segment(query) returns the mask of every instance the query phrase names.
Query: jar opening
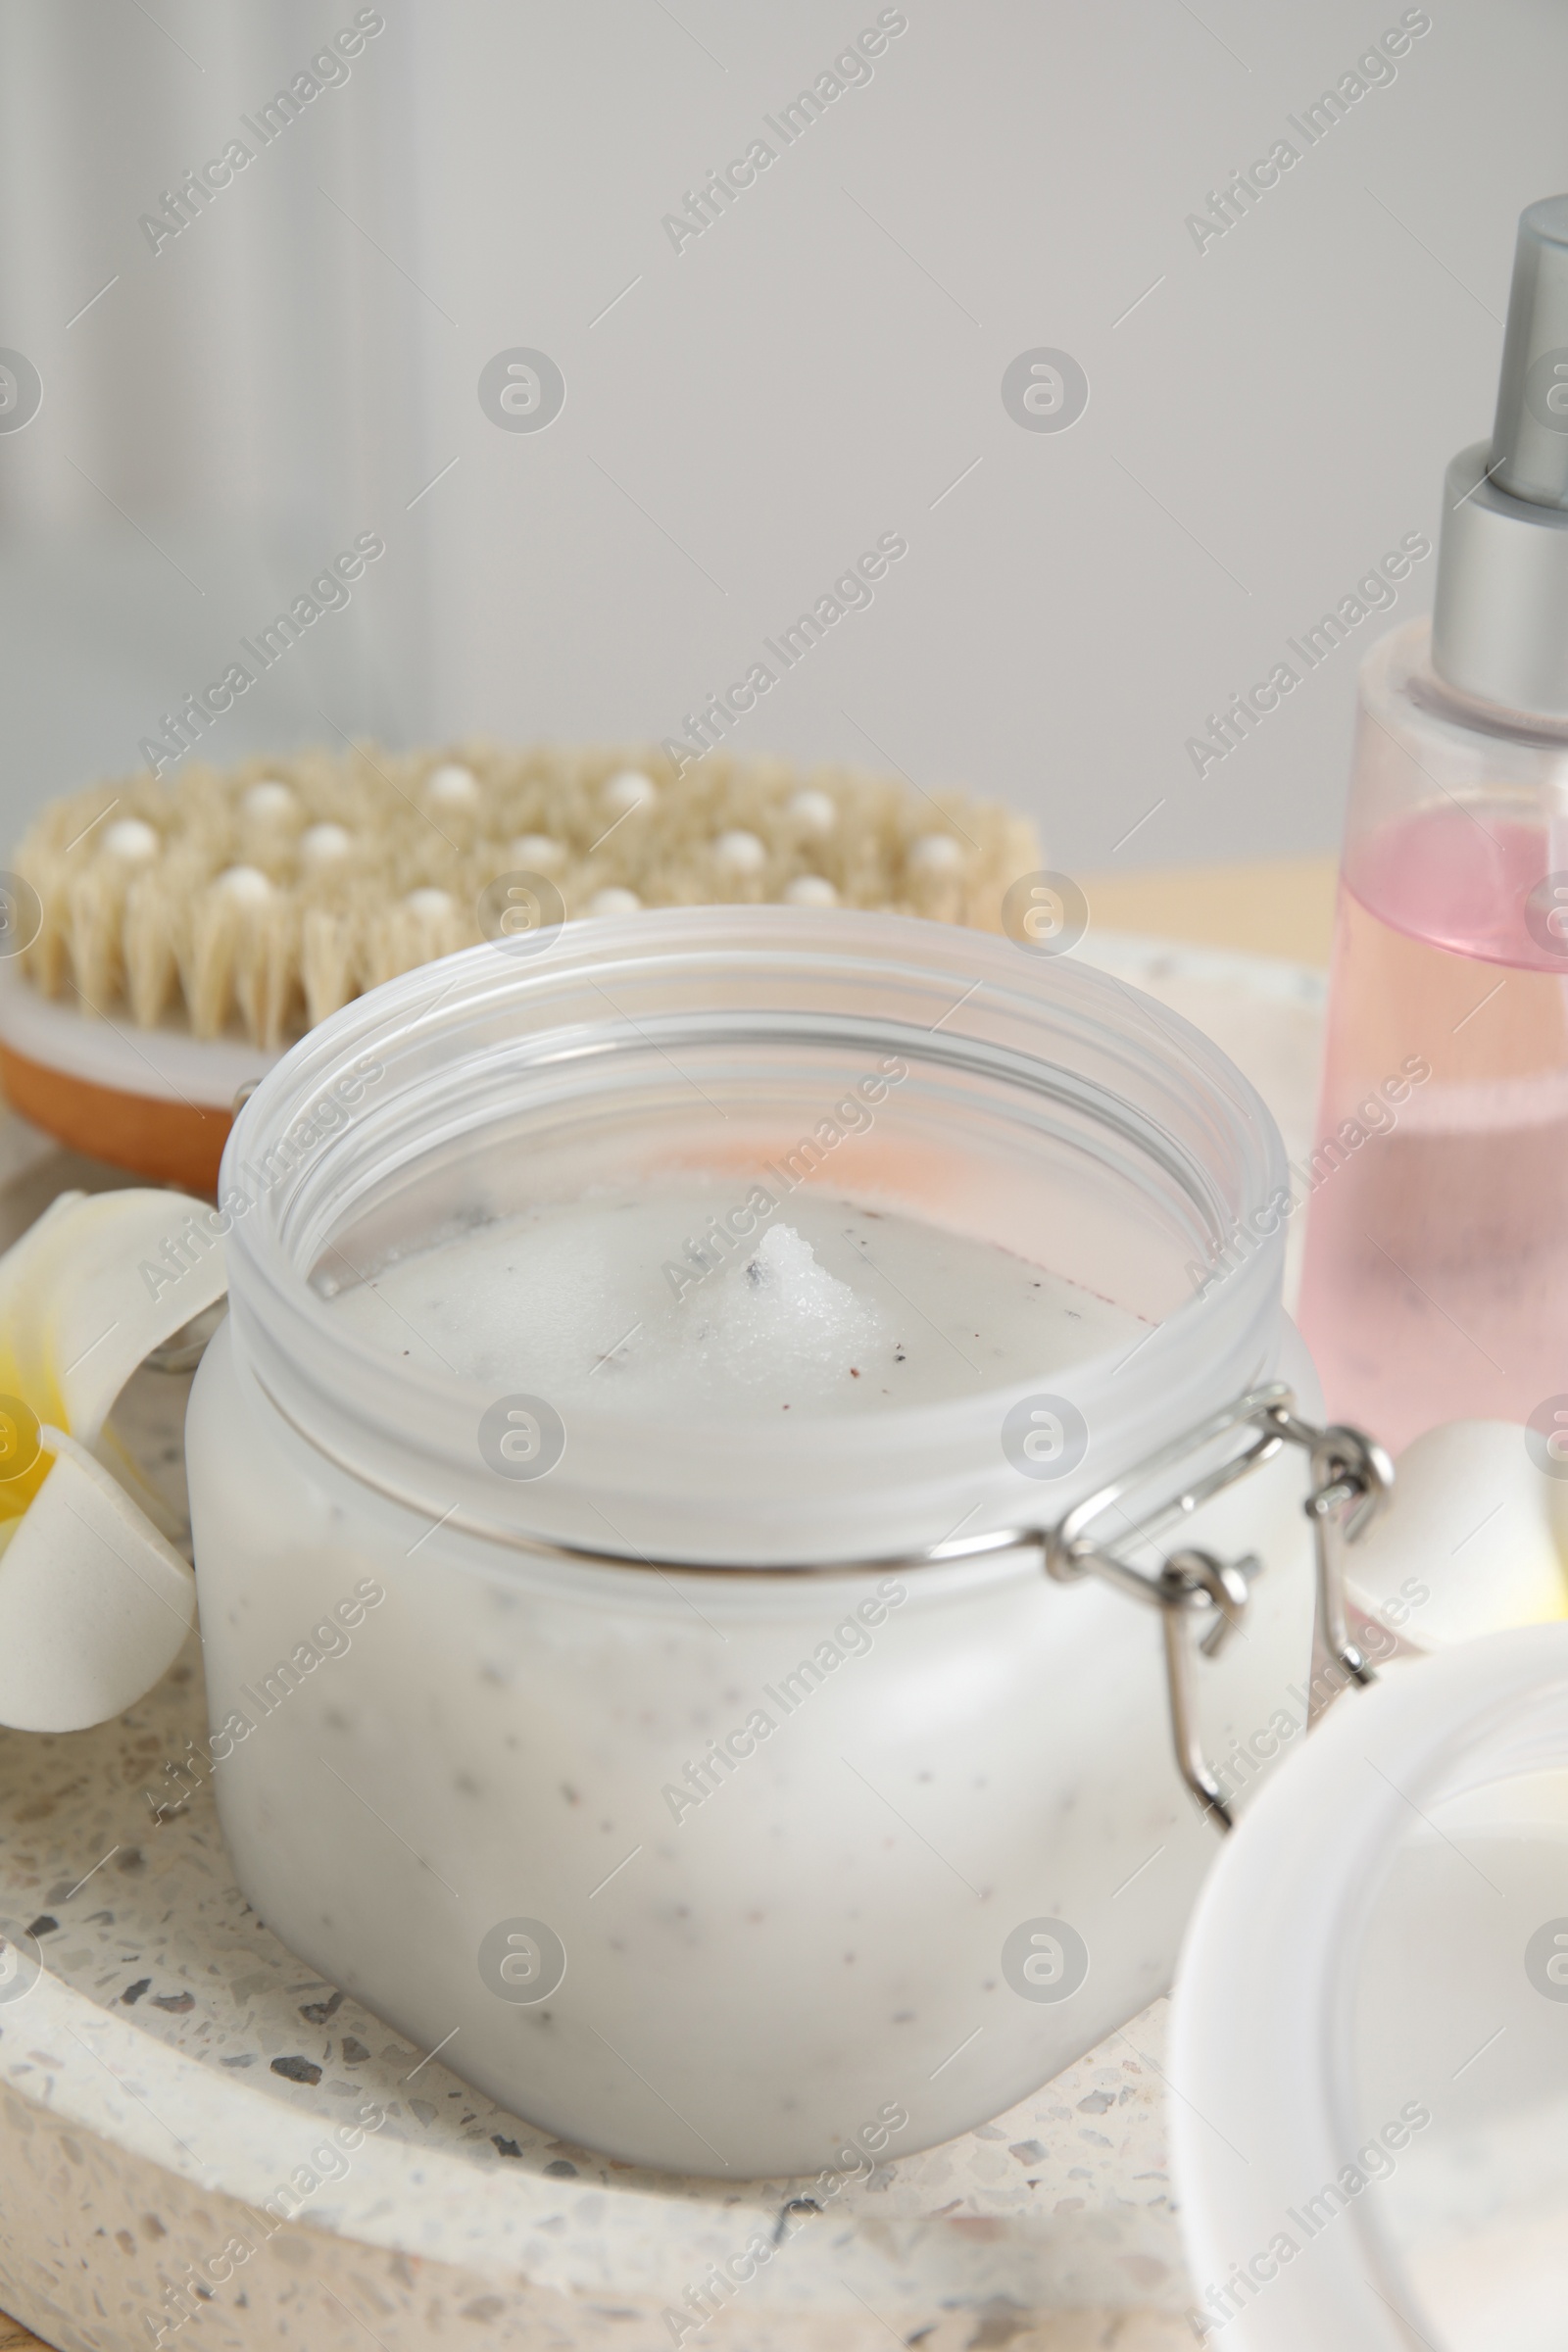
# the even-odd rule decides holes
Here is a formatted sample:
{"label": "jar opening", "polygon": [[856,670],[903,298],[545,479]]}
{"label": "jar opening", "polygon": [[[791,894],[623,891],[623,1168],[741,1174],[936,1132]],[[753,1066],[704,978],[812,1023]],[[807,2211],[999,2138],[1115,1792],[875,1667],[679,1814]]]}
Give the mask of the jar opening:
{"label": "jar opening", "polygon": [[[1201,1034],[1117,980],[1006,942],[897,916],[702,907],[571,924],[533,955],[483,946],[403,977],[319,1025],[271,1072],[241,1114],[224,1159],[219,1205],[235,1204],[229,1250],[236,1345],[288,1418],[371,1481],[395,1458],[398,1489],[536,1537],[694,1560],[877,1556],[941,1543],[961,1519],[975,1532],[1057,1516],[1087,1480],[1193,1417],[1195,1402],[1268,1374],[1277,1336],[1285,1168],[1278,1133],[1251,1088]],[[571,1399],[562,1454],[545,1475],[510,1479],[485,1461],[478,1426],[497,1400],[494,1385],[365,1340],[347,1298],[422,1250],[580,1203],[697,1184],[717,1203],[766,1191],[776,1223],[836,1200],[1042,1268],[1130,1318],[1117,1343],[1039,1372],[1014,1361],[994,1381],[976,1352],[972,1374],[935,1401],[772,1419],[706,1409],[690,1391],[618,1408],[611,1379]],[[1042,1389],[1065,1395],[1086,1427],[1080,1459],[1050,1479],[1016,1468],[1003,1442],[1007,1415]],[[686,1267],[706,1312],[725,1276],[724,1255],[675,1224],[664,1269],[679,1299]],[[890,1311],[919,1330],[920,1299]]]}

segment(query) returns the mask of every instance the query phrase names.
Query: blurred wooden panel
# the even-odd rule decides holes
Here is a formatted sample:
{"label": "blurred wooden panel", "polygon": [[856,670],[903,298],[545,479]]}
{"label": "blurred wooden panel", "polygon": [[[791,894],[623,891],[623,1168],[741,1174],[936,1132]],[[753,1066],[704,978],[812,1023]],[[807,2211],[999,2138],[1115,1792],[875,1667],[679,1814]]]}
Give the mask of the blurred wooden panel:
{"label": "blurred wooden panel", "polygon": [[1282,957],[1310,965],[1327,966],[1332,937],[1337,859],[1325,858],[1246,864],[1092,873],[1076,876],[1088,899],[1094,926]]}

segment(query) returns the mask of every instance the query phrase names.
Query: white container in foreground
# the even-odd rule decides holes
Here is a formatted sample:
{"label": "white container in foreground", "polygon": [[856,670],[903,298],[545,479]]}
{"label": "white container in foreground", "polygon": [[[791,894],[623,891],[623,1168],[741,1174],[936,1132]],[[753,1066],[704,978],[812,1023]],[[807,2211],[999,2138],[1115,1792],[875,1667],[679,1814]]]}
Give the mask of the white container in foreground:
{"label": "white container in foreground", "polygon": [[[935,2142],[1008,2106],[1161,1991],[1218,1835],[1173,1761],[1162,1619],[1097,1575],[1057,1582],[1008,1530],[1038,1529],[1276,1376],[1314,1402],[1309,1368],[1281,1308],[1283,1148],[1252,1089],[1197,1031],[1117,981],[1002,940],[888,917],[721,907],[609,919],[469,952],[380,989],[313,1031],[266,1080],[237,1122],[220,1187],[232,1307],[192,1395],[187,1447],[217,1789],[239,1879],[260,1914],[303,1958],[526,2117],[569,2139],[638,2162],[742,2178],[841,2166]],[[740,1202],[889,1060],[904,1074],[819,1152],[806,1187],[1013,1252],[1134,1317],[1147,1335],[1031,1380],[855,1413],[697,1409],[673,1376],[662,1409],[621,1409],[590,1381],[561,1416],[565,1444],[544,1477],[497,1469],[494,1429],[537,1428],[484,1382],[368,1339],[340,1294],[407,1252],[608,1187],[706,1180]],[[1184,1532],[1222,1557],[1259,1553],[1242,1639],[1191,1663],[1200,1738],[1227,1794],[1303,1733],[1313,1597],[1300,1464],[1287,1452],[1203,1508]]]}
{"label": "white container in foreground", "polygon": [[1278,1778],[1227,1846],[1199,1902],[1182,1955],[1170,2044],[1172,2159],[1196,2295],[1194,2333],[1239,2352],[1406,2351],[1557,2352],[1568,2290],[1568,1627],[1555,1622],[1481,1636],[1397,1672],[1325,1722],[1301,1767]]}

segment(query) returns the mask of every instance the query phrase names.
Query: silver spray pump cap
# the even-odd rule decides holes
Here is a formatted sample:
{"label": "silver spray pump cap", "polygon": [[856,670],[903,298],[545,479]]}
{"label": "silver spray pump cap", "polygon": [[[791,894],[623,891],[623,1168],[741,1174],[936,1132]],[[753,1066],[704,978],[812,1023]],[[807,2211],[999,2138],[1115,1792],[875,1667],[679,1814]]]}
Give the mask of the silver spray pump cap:
{"label": "silver spray pump cap", "polygon": [[1446,470],[1431,657],[1438,675],[1462,692],[1520,713],[1568,720],[1568,195],[1535,202],[1520,219],[1493,440],[1462,451]]}

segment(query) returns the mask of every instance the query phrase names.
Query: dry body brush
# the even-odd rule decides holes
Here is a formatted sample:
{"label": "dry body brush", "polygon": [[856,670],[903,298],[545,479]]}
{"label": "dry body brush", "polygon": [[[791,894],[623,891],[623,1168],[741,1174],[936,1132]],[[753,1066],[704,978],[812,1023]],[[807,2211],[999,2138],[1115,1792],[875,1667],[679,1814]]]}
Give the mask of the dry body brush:
{"label": "dry body brush", "polygon": [[486,936],[485,890],[508,874],[544,876],[571,917],[660,906],[763,902],[887,909],[996,930],[1006,886],[1041,861],[1030,825],[1010,811],[950,793],[929,797],[901,780],[833,766],[803,773],[776,760],[737,760],[715,750],[682,775],[659,753],[472,744],[398,756],[370,748],[252,760],[223,771],[193,763],[166,784],[147,776],[93,787],[48,806],[17,851],[16,867],[39,894],[43,919],[24,965],[36,988],[90,1014],[185,1025],[201,1039],[237,1032],[270,1049],[372,986]]}

